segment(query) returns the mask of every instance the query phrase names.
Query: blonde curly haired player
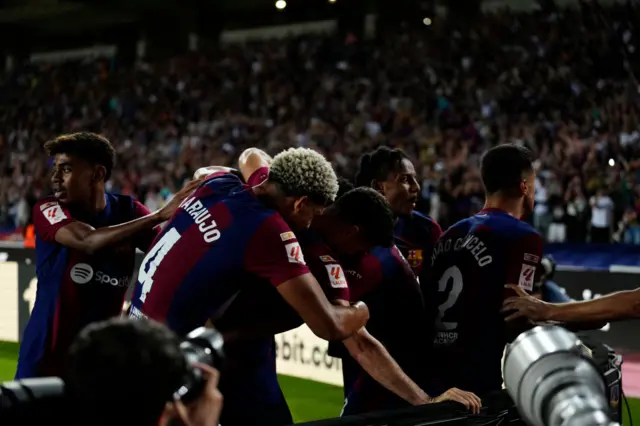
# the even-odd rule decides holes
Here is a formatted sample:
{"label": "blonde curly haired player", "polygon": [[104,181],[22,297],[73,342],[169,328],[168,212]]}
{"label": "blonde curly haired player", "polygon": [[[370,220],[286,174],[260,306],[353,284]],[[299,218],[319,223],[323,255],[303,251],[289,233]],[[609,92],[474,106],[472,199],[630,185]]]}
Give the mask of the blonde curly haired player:
{"label": "blonde curly haired player", "polygon": [[[332,166],[320,153],[308,148],[289,148],[276,155],[273,159],[261,150],[255,149],[245,150],[240,157],[239,162],[242,175],[250,177],[247,183],[254,188],[254,192],[258,194],[266,192],[273,195],[272,199],[278,202],[278,210],[287,222],[297,229],[308,228],[313,216],[328,204],[334,201],[339,189],[338,181]],[[194,174],[194,178],[198,178],[219,173],[229,173],[240,175],[238,171],[231,168],[219,166],[212,166],[198,169]]]}

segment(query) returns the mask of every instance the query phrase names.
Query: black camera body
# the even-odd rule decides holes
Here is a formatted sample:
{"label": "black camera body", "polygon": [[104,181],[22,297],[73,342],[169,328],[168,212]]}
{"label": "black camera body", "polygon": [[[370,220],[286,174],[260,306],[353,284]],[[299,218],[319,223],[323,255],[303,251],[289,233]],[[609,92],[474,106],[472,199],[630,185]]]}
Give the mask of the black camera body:
{"label": "black camera body", "polygon": [[189,333],[184,341],[180,344],[180,348],[184,355],[187,361],[188,371],[183,384],[174,394],[174,399],[182,401],[186,403],[195,400],[201,393],[206,383],[206,381],[200,369],[195,366],[197,363],[208,365],[216,368],[221,369],[224,363],[223,339],[221,334],[213,328],[200,327]]}

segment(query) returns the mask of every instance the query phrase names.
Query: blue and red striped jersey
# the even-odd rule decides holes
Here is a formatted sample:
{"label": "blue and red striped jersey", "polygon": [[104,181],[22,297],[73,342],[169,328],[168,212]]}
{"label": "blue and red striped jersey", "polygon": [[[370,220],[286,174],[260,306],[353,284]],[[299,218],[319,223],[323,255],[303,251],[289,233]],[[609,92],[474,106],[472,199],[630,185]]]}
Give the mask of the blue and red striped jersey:
{"label": "blue and red striped jersey", "polygon": [[426,300],[430,301],[428,308],[434,320],[434,370],[441,373],[439,380],[442,390],[455,387],[481,394],[502,389],[501,361],[507,337],[507,331],[503,316],[500,312],[504,298],[510,294],[504,289],[505,284],[517,284],[527,291],[532,291],[537,266],[542,256],[543,242],[541,237],[533,227],[501,210],[486,209],[471,217],[455,224],[441,236],[433,252],[433,275],[428,286]]}
{"label": "blue and red striped jersey", "polygon": [[157,232],[152,230],[138,234],[135,238],[112,246],[90,255],[64,246],[56,242],[55,235],[60,229],[76,220],[80,220],[96,228],[120,224],[150,214],[144,206],[130,197],[117,194],[106,194],[106,208],[95,216],[87,217],[70,210],[52,197],[48,197],[35,204],[33,211],[33,218],[36,235],[36,271],[38,280],[37,295],[33,311],[23,334],[16,379],[46,375],[59,375],[64,365],[68,348],[79,331],[89,323],[110,318],[121,313],[124,297],[133,273],[136,248],[147,249]]}
{"label": "blue and red striped jersey", "polygon": [[268,207],[236,176],[224,173],[215,173],[207,178],[190,197],[185,200],[157,238],[141,265],[132,300],[131,316],[151,318],[165,323],[178,334],[185,334],[202,325],[209,319],[222,313],[240,290],[250,291],[257,278],[274,286],[309,272],[296,237],[279,213]]}
{"label": "blue and red striped jersey", "polygon": [[394,240],[396,245],[404,256],[422,285],[430,277],[431,257],[435,244],[442,233],[442,230],[437,222],[431,218],[414,210],[410,216],[399,217],[394,230]]}
{"label": "blue and red striped jersey", "polygon": [[[366,327],[370,334],[380,341],[405,372],[417,382],[421,381],[426,350],[426,345],[418,339],[427,333],[424,329],[426,313],[420,288],[414,273],[396,246],[389,248],[376,248],[369,253],[357,259],[345,259],[342,263],[349,286],[349,291],[352,302],[361,300],[368,304],[370,312],[370,319]],[[329,345],[330,354],[343,359],[343,372],[345,392],[348,396],[344,414],[355,414],[380,409],[390,409],[404,406],[404,402],[384,388],[366,373],[352,358],[342,343],[332,342]]]}

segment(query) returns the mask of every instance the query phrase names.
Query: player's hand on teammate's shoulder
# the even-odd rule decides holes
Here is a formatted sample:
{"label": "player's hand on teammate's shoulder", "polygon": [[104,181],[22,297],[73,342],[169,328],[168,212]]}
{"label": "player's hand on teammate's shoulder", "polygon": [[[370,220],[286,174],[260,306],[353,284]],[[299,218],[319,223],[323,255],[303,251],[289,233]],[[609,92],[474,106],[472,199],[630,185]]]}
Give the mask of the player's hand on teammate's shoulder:
{"label": "player's hand on teammate's shoulder", "polygon": [[163,207],[157,213],[161,220],[165,221],[170,219],[176,211],[181,203],[203,182],[204,178],[200,178],[191,181],[184,186],[181,190],[177,192],[173,198]]}
{"label": "player's hand on teammate's shoulder", "polygon": [[463,404],[466,408],[470,410],[475,414],[479,413],[482,407],[482,403],[480,398],[472,392],[464,391],[457,388],[451,388],[439,396],[431,399],[430,403],[437,403],[447,401],[452,401],[457,402]]}
{"label": "player's hand on teammate's shoulder", "polygon": [[545,321],[549,320],[551,310],[553,305],[543,301],[528,294],[517,285],[509,284],[504,287],[513,290],[518,296],[508,298],[503,302],[502,312],[507,314],[505,321],[512,321],[521,318],[525,318],[532,321]]}

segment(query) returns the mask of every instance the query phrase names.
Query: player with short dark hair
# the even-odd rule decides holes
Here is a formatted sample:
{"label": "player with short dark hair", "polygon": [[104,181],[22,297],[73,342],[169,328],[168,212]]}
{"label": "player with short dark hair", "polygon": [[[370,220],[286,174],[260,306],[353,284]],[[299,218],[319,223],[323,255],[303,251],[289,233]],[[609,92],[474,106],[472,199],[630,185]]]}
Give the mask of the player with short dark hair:
{"label": "player with short dark hair", "polygon": [[110,426],[123,423],[144,426],[165,426],[176,420],[180,423],[201,426],[217,424],[223,398],[217,388],[218,372],[210,366],[198,365],[207,382],[200,396],[189,404],[189,410],[176,396],[177,391],[184,385],[188,372],[186,357],[179,347],[180,341],[177,336],[163,325],[153,321],[134,321],[127,319],[114,319],[91,324],[80,333],[71,346],[69,366],[63,377],[71,409],[65,414],[72,424],[86,424]]}
{"label": "player with short dark hair", "polygon": [[355,180],[356,186],[366,186],[374,188],[384,195],[398,219],[395,226],[395,243],[411,266],[422,285],[429,275],[430,257],[435,243],[442,233],[440,226],[435,220],[415,210],[420,190],[415,169],[410,159],[401,149],[382,146],[371,152],[365,154],[361,157],[358,171]]}
{"label": "player with short dark hair", "polygon": [[477,214],[452,226],[439,239],[433,253],[433,276],[429,282],[427,300],[432,301],[431,308],[435,321],[433,364],[435,373],[439,372],[439,386],[444,389],[453,386],[464,388],[481,395],[502,389],[501,361],[505,345],[519,330],[508,329],[500,312],[503,301],[507,295],[504,285],[516,282],[523,290],[532,291],[537,267],[541,259],[543,242],[537,231],[519,218],[532,211],[534,205],[535,173],[532,156],[526,148],[509,144],[495,147],[486,152],[482,158],[481,172],[486,192],[485,208]]}
{"label": "player with short dark hair", "polygon": [[[349,304],[351,281],[357,282],[357,290],[363,293],[376,288],[385,274],[390,274],[386,298],[388,308],[405,298],[395,298],[396,292],[401,294],[408,288],[415,291],[406,299],[418,305],[423,309],[413,309],[410,302],[404,306],[411,313],[424,313],[420,292],[412,273],[393,244],[393,227],[395,218],[385,199],[373,189],[361,188],[350,190],[350,185],[342,179],[339,191],[342,195],[319,216],[315,217],[311,231],[301,235],[301,244],[311,270],[322,286],[328,299],[338,304]],[[358,395],[351,399],[350,409],[359,412],[385,408],[389,400],[398,405],[415,404],[451,399],[464,403],[468,406],[478,408],[481,402],[471,394],[455,390],[437,398],[430,398],[404,372],[381,343],[364,328],[342,342],[350,355],[357,359],[356,367],[367,377]],[[223,416],[234,416],[236,423],[253,424],[246,416],[254,414],[259,406],[261,423],[282,425],[290,423],[290,415],[278,384],[274,361],[263,355],[274,348],[273,338],[258,338],[248,343],[235,344],[245,348],[249,346],[254,357],[235,374],[222,379],[228,404]],[[249,309],[262,318],[270,318],[262,324],[272,333],[285,331],[301,324],[285,307],[277,308],[278,301],[263,302],[272,298],[274,294],[263,294],[258,299],[241,294],[218,326],[224,329],[247,325],[242,313]],[[250,183],[259,184],[262,177],[267,176],[269,161],[255,152],[252,157],[241,157],[240,169]],[[410,339],[404,342],[411,343],[410,351],[419,354],[419,346]],[[344,272],[342,264],[352,264],[356,270]],[[401,271],[402,276],[409,278],[406,286],[401,278],[393,271]],[[380,247],[374,255],[368,253],[375,246]],[[249,405],[255,408],[249,414],[245,408]],[[370,396],[373,405],[367,405],[365,401]],[[248,375],[247,364],[252,366]]]}
{"label": "player with short dark hair", "polygon": [[115,151],[107,139],[97,134],[83,132],[60,136],[44,145],[48,153],[54,160],[51,182],[54,195],[42,199],[34,206],[32,214],[36,233],[36,268],[38,287],[35,305],[23,336],[16,375],[17,379],[61,374],[68,348],[76,334],[87,324],[119,315],[134,266],[136,248],[146,250],[157,233],[152,229],[169,218],[183,199],[194,189],[197,183],[190,184],[162,209],[152,214],[139,202],[128,196],[105,192],[105,182],[110,177],[115,159]]}
{"label": "player with short dark hair", "polygon": [[346,307],[331,305],[306,265],[298,240],[287,223],[295,229],[306,229],[315,215],[334,199],[338,189],[337,179],[331,165],[319,154],[306,148],[291,148],[274,157],[268,178],[261,185],[252,187],[244,184],[238,177],[223,171],[210,174],[194,194],[182,203],[177,213],[167,224],[142,262],[129,315],[162,321],[179,334],[183,334],[222,314],[240,290],[252,291],[256,286],[270,283],[305,321],[313,332],[325,339],[345,338],[363,326],[368,318],[368,311],[364,303]]}

